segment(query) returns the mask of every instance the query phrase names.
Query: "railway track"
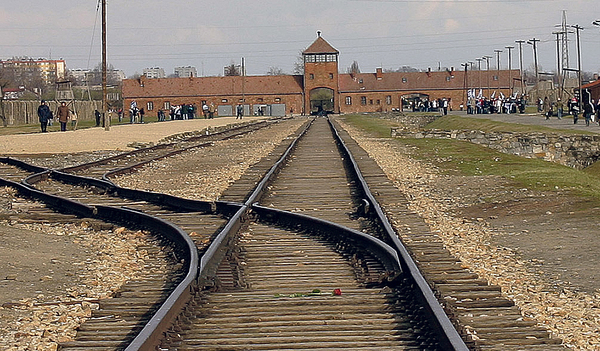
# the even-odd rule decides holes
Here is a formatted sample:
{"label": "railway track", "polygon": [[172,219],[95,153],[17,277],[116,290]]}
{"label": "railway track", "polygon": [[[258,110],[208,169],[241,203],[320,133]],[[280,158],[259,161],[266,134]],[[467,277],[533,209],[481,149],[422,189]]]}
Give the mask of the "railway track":
{"label": "railway track", "polygon": [[[316,119],[311,127],[299,131],[300,139],[288,138],[225,192],[219,201],[210,203],[116,187],[112,182],[97,179],[100,174],[111,174],[111,161],[102,161],[103,167],[90,166],[38,173],[28,180],[30,187],[21,191],[49,202],[53,207],[84,216],[97,217],[149,228],[165,236],[165,241],[175,246],[173,253],[179,258],[182,270],[173,276],[140,287],[139,295],[161,296],[150,309],[141,307],[147,303],[131,295],[136,315],[130,323],[82,326],[82,332],[75,341],[61,346],[64,350],[129,350],[161,348],[173,350],[328,349],[467,349],[430,290],[432,285],[471,349],[561,349],[560,342],[521,318],[518,309],[502,298],[498,290],[460,267],[422,223],[409,212],[383,173],[344,132],[336,142],[325,119]],[[408,252],[392,229],[375,197],[365,186],[368,181],[383,204],[396,204],[385,209],[395,217],[406,216],[415,234]],[[123,321],[128,302],[115,299],[106,310]],[[134,169],[149,160],[149,155],[141,162],[125,162]],[[425,273],[427,281],[421,276],[411,254]],[[113,344],[103,343],[109,335],[115,336]],[[115,174],[129,171],[124,166],[119,166]],[[348,154],[340,144],[347,145],[354,155]],[[356,173],[359,163],[364,175]],[[56,200],[68,195],[69,201]],[[87,176],[74,175],[85,170]],[[160,284],[171,287],[155,289]]]}
{"label": "railway track", "polygon": [[82,176],[107,180],[112,177],[135,171],[150,162],[155,161],[198,148],[211,146],[213,142],[238,137],[266,127],[281,120],[279,119],[273,119],[254,122],[244,123],[237,125],[220,127],[211,131],[207,130],[203,133],[184,133],[176,137],[171,137],[172,141],[149,147],[137,149],[132,151],[101,159],[97,161],[68,167],[61,169],[63,172],[75,174]]}

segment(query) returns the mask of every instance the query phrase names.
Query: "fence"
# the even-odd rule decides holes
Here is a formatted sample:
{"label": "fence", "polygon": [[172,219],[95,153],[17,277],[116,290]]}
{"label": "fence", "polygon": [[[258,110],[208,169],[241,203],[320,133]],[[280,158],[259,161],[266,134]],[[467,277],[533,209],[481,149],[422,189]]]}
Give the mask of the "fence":
{"label": "fence", "polygon": [[[39,123],[37,112],[40,101],[5,101],[3,103],[3,111],[0,111],[0,115],[5,117],[8,125],[14,125],[35,124]],[[102,105],[101,101],[91,100],[93,101],[75,101],[73,106],[71,103],[68,107],[76,112],[79,120],[94,120],[95,118],[94,112],[96,109],[100,110]],[[48,105],[55,115],[58,108],[59,103],[55,101],[47,101]]]}

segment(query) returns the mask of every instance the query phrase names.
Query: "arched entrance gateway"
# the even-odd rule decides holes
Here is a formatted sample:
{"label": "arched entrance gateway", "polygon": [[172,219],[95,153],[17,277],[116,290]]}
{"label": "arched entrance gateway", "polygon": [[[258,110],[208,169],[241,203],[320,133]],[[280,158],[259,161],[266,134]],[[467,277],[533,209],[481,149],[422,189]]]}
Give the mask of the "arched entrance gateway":
{"label": "arched entrance gateway", "polygon": [[401,98],[402,106],[401,110],[417,111],[421,108],[423,104],[429,100],[429,95],[420,93],[412,93],[410,94],[402,95]]}
{"label": "arched entrance gateway", "polygon": [[334,94],[334,90],[329,88],[316,88],[310,91],[310,114],[334,113],[335,111]]}

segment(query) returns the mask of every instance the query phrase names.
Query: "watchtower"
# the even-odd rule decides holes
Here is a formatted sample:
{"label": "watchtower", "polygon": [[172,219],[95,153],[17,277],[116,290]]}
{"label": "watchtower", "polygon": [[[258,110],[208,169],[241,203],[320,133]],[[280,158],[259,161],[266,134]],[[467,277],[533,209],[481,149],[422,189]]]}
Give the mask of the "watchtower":
{"label": "watchtower", "polygon": [[321,33],[319,30],[317,39],[303,52],[304,68],[304,80],[305,110],[307,114],[330,113],[339,113],[338,94],[339,89],[338,72],[338,61],[339,51],[334,48],[325,40],[321,37]]}

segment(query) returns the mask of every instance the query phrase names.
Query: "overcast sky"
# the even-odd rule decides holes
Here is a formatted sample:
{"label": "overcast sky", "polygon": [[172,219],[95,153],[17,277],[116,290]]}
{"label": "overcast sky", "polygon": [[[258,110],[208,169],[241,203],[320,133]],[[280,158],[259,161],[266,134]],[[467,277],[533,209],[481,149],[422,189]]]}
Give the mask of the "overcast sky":
{"label": "overcast sky", "polygon": [[[504,50],[500,55],[501,68],[508,66],[507,46],[516,46],[512,53],[512,68],[519,68],[517,40],[539,39],[538,52],[540,67],[546,71],[556,71],[556,25],[561,23],[563,10],[567,10],[568,25],[577,24],[585,28],[581,33],[582,66],[585,71],[598,72],[600,68],[600,28],[592,25],[593,20],[600,20],[600,0],[319,0],[230,0],[208,1],[172,0],[107,0],[108,62],[129,76],[148,67],[162,67],[168,75],[178,66],[196,66],[199,75],[220,75],[225,65],[245,59],[248,74],[265,74],[271,66],[281,68],[284,72],[291,73],[298,54],[315,40],[319,29],[327,41],[340,51],[340,70],[346,70],[356,59],[362,72],[374,72],[377,67],[396,69],[403,65],[422,69],[444,67],[460,67],[461,63],[472,61],[487,55],[492,69],[496,67],[496,50]],[[101,60],[101,18],[97,0],[4,0],[0,6],[0,59],[16,56],[64,58],[69,69],[94,68]],[[523,44],[524,68],[534,67],[532,45]],[[576,34],[570,34],[570,67],[577,68]]]}

